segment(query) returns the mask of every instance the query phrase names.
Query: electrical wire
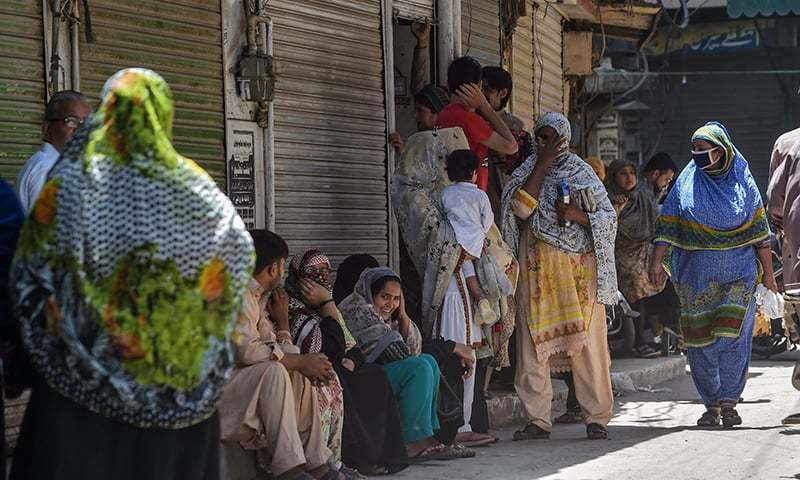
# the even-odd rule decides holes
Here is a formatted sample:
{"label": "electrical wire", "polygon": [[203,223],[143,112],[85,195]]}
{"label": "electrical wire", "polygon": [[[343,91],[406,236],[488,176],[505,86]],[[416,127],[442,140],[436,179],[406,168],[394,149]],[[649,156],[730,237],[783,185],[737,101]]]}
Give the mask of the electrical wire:
{"label": "electrical wire", "polygon": [[[536,102],[534,106],[534,110],[537,115],[541,113],[542,87],[542,83],[544,76],[544,62],[542,56],[542,48],[539,33],[539,17],[538,12],[541,7],[537,4],[534,5],[533,20],[533,30],[534,58],[535,58],[539,68],[539,76],[538,80],[534,82],[536,90],[535,95]],[[545,4],[545,12],[542,18],[546,18],[547,8],[549,8],[549,4]]]}
{"label": "electrical wire", "polygon": [[[469,54],[471,49],[472,24],[473,20],[473,7],[472,0],[467,0],[468,12],[468,23],[467,42],[466,40],[467,46],[467,50],[462,54],[465,56]],[[458,21],[462,21],[459,18]],[[461,39],[457,39],[457,41]]]}
{"label": "electrical wire", "polygon": [[607,48],[607,41],[606,34],[602,17],[602,8],[598,3],[597,10],[598,14],[598,18],[600,25],[602,37],[603,46],[600,54],[598,60],[601,60],[605,55]]}

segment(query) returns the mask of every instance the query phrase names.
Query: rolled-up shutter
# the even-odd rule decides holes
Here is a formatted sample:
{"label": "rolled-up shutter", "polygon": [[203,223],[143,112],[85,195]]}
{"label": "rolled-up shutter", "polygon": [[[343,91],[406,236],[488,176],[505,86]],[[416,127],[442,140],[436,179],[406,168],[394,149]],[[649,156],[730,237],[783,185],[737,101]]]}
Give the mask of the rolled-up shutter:
{"label": "rolled-up shutter", "polygon": [[564,88],[562,54],[563,41],[562,36],[562,24],[563,18],[556,9],[545,4],[536,4],[533,17],[534,55],[534,70],[535,110],[538,115],[549,111],[564,112]]}
{"label": "rolled-up shutter", "polygon": [[310,0],[302,2],[291,0],[271,0],[266,11],[274,22],[274,54],[278,63],[279,74],[274,103],[275,121],[275,149],[276,231],[286,239],[293,253],[309,248],[318,248],[330,256],[335,264],[348,254],[371,253],[384,265],[388,260],[388,224],[386,146],[386,133],[380,0],[363,0],[356,2],[341,0]]}
{"label": "rolled-up shutter", "polygon": [[44,106],[46,102],[42,2],[30,0],[4,0],[0,5],[0,176],[13,182],[19,170],[26,160],[41,144],[41,125],[44,115]]}
{"label": "rolled-up shutter", "polygon": [[500,41],[500,23],[499,0],[461,0],[461,6],[462,22],[461,26],[462,54],[476,58],[485,66],[491,65],[499,67],[502,63],[502,57]]}
{"label": "rolled-up shutter", "polygon": [[533,9],[529,6],[526,14],[519,17],[512,39],[512,49],[510,70],[512,74],[513,82],[512,96],[510,106],[512,113],[522,119],[525,123],[526,128],[530,130],[533,126],[535,113],[534,106],[534,75],[533,60],[532,19]]}
{"label": "rolled-up shutter", "polygon": [[434,15],[434,9],[433,0],[395,0],[392,2],[393,10],[397,17],[405,19],[412,20],[423,18],[433,19]]}
{"label": "rolled-up shutter", "polygon": [[123,67],[144,67],[152,69],[162,75],[172,87],[176,109],[173,133],[175,146],[180,153],[196,161],[213,176],[221,188],[225,189],[224,118],[221,24],[221,4],[219,0],[93,0],[89,3],[91,10],[91,18],[96,37],[96,43],[86,43],[82,33],[80,51],[81,87],[84,93],[97,98],[107,78]]}

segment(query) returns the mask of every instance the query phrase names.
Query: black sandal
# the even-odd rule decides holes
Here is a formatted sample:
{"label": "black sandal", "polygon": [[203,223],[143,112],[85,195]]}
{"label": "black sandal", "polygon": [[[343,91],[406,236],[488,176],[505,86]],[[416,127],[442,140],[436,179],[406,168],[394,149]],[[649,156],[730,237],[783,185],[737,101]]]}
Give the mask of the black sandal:
{"label": "black sandal", "polygon": [[741,425],[743,423],[742,419],[734,408],[730,407],[723,407],[721,413],[721,418],[723,426],[727,428],[731,428],[735,426]]}
{"label": "black sandal", "polygon": [[652,358],[656,358],[662,354],[649,345],[642,345],[635,350],[639,358],[643,358],[647,359]]}
{"label": "black sandal", "polygon": [[720,415],[718,411],[710,410],[706,410],[702,415],[697,421],[697,426],[706,428],[715,427],[720,425]]}
{"label": "black sandal", "polygon": [[582,411],[582,410],[579,406],[577,409],[569,410],[563,414],[555,418],[554,422],[561,424],[575,424],[584,423],[586,419],[586,415]]}
{"label": "black sandal", "polygon": [[591,423],[586,426],[587,436],[588,440],[603,440],[608,439],[608,431],[606,427],[597,423]]}
{"label": "black sandal", "polygon": [[516,441],[532,440],[543,439],[549,439],[550,435],[550,432],[544,429],[533,423],[529,423],[523,429],[514,432],[513,440]]}

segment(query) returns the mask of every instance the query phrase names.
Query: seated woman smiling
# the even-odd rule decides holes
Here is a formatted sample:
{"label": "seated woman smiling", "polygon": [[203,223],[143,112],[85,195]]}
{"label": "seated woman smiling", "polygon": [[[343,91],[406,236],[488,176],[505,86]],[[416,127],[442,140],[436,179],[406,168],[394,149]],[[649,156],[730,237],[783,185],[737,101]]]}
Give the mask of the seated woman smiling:
{"label": "seated woman smiling", "polygon": [[374,362],[382,365],[399,405],[403,436],[409,456],[413,461],[471,457],[475,455],[472,451],[454,446],[446,446],[432,437],[440,427],[437,414],[438,388],[441,373],[435,359],[427,354],[421,354],[421,334],[405,311],[401,281],[395,272],[385,267],[366,269],[361,275],[352,294],[343,300],[339,307],[348,328],[363,352],[367,362]]}

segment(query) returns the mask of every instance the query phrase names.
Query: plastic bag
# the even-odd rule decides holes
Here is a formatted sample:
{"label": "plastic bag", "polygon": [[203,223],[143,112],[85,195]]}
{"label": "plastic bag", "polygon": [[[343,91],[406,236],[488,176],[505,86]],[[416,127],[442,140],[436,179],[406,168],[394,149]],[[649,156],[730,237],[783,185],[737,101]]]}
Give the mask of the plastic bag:
{"label": "plastic bag", "polygon": [[755,297],[759,309],[771,319],[783,318],[784,312],[784,299],[779,295],[769,290],[760,283],[756,288]]}

